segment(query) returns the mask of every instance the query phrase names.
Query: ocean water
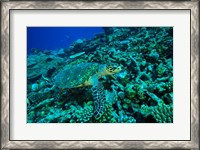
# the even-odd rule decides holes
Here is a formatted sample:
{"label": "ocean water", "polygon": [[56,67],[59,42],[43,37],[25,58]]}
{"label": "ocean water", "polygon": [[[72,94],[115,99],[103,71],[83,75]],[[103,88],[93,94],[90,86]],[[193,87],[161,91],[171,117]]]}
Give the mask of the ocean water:
{"label": "ocean water", "polygon": [[27,53],[29,54],[31,53],[31,49],[50,50],[58,50],[62,48],[68,48],[72,43],[78,39],[91,39],[96,34],[104,32],[102,31],[104,30],[100,27],[27,27]]}
{"label": "ocean water", "polygon": [[27,123],[173,123],[173,27],[27,27],[27,70]]}

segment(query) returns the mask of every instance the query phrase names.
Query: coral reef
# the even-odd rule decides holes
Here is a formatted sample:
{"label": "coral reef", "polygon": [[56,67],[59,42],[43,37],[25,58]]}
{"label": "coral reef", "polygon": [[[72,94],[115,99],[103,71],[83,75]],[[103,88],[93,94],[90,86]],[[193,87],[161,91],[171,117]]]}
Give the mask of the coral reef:
{"label": "coral reef", "polygon": [[[64,48],[59,51],[46,51],[34,49],[32,54],[28,55],[27,62],[27,123],[48,123],[52,122],[57,123],[173,123],[173,27],[103,27],[104,32],[96,35],[90,39],[77,39],[68,49]],[[98,80],[103,85],[106,98],[103,110],[104,113],[99,117],[95,118],[94,110],[95,106],[93,99],[93,93],[90,87],[86,86],[78,87],[67,87],[65,83],[55,81],[57,75],[70,66],[88,62],[92,63],[105,64],[109,65],[118,64],[123,70],[111,76],[102,76]],[[80,69],[75,73],[70,73],[71,78],[83,71]],[[84,71],[84,76],[90,72]],[[66,78],[69,73],[65,72]],[[57,85],[60,84],[61,88]]]}

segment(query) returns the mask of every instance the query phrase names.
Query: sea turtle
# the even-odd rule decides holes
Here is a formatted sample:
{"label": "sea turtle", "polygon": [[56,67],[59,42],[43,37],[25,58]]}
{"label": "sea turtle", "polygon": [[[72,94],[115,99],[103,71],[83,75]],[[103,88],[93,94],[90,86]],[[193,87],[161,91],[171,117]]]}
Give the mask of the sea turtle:
{"label": "sea turtle", "polygon": [[94,117],[97,118],[101,117],[104,111],[104,105],[106,97],[104,88],[102,84],[98,79],[106,75],[112,75],[120,71],[121,67],[118,65],[109,65],[90,62],[86,63],[82,63],[74,65],[70,65],[60,72],[54,77],[55,85],[59,88],[74,88],[88,86],[92,86],[92,94],[94,102]]}

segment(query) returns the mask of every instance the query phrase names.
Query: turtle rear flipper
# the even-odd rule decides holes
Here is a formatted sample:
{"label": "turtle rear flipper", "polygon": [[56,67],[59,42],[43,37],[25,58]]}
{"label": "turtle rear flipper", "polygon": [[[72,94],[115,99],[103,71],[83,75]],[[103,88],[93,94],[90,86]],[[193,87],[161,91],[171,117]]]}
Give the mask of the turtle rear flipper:
{"label": "turtle rear flipper", "polygon": [[92,89],[92,93],[94,104],[94,117],[97,119],[101,117],[104,112],[104,106],[106,98],[105,93],[104,87],[103,87],[102,83],[97,81],[97,82],[95,85],[94,83]]}

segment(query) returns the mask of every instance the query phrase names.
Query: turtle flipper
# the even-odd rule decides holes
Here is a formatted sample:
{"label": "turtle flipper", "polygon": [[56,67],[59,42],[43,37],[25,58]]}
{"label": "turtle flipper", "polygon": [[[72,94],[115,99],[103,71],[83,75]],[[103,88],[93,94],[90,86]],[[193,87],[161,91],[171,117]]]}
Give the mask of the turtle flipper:
{"label": "turtle flipper", "polygon": [[92,94],[94,102],[94,117],[97,119],[101,117],[104,112],[104,106],[106,99],[104,87],[101,82],[97,82],[97,84],[93,85],[92,90]]}

